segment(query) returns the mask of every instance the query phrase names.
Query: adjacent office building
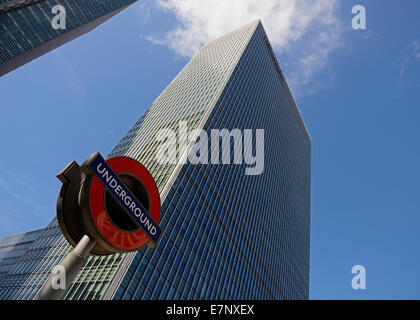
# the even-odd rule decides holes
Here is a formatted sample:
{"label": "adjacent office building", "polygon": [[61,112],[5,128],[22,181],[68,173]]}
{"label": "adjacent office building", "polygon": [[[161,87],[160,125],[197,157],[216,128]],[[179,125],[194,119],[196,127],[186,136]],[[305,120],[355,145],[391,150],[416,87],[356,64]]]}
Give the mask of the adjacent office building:
{"label": "adjacent office building", "polygon": [[24,255],[33,242],[38,238],[41,231],[43,230],[37,230],[28,232],[14,235],[3,238],[0,242],[0,282],[3,277],[10,273],[10,271],[22,255]]}
{"label": "adjacent office building", "polygon": [[[90,31],[136,1],[137,0],[114,0],[110,1],[96,0],[0,0],[0,76],[1,76],[50,51]],[[54,21],[54,17],[60,17],[61,14],[63,19]],[[57,8],[53,10],[54,6],[62,6]]]}
{"label": "adjacent office building", "polygon": [[[49,270],[58,263],[52,259],[48,259],[48,253],[52,247],[56,248],[56,242],[60,240],[61,232],[55,218],[46,228],[6,237],[0,241],[0,299],[11,299],[15,292],[19,291],[26,282],[26,281],[32,274],[36,267],[42,267]],[[46,265],[39,264],[42,260]],[[63,248],[67,252],[69,248],[65,247]]]}
{"label": "adjacent office building", "polygon": [[[311,140],[260,20],[256,21],[205,45],[181,71],[121,140],[108,156],[126,155],[140,161],[153,175],[160,192],[162,206],[160,223],[164,234],[155,248],[144,247],[137,252],[89,258],[66,295],[66,299],[307,299],[309,294],[311,151]],[[196,164],[180,162],[172,164],[161,164],[155,156],[162,143],[159,139],[160,129],[171,129],[178,133],[179,123],[187,123],[189,129],[202,129],[209,133],[211,129],[264,129],[264,171],[257,175],[246,175],[243,164]],[[54,234],[52,242],[40,234],[39,243],[43,242],[46,249],[38,254],[34,241],[0,280],[0,299],[32,299],[45,281],[52,269],[71,248],[59,231],[55,218],[47,229]],[[178,156],[192,152],[191,144],[178,150]],[[20,277],[23,283],[13,288],[11,279]],[[37,263],[25,265],[27,257],[36,257]]]}

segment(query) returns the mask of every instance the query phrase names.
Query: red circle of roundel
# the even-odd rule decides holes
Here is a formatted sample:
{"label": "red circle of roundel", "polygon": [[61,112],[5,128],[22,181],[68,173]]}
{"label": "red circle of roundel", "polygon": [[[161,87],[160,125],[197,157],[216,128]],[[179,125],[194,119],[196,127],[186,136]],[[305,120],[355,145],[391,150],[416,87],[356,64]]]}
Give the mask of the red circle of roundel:
{"label": "red circle of roundel", "polygon": [[[136,250],[145,245],[150,239],[141,228],[136,232],[130,233],[124,232],[113,225],[106,212],[104,202],[105,186],[100,182],[98,178],[94,176],[92,180],[89,192],[89,201],[91,216],[97,229],[105,240],[111,245],[124,250]],[[160,213],[160,199],[158,190],[153,178],[144,166],[132,158],[126,157],[115,157],[106,160],[107,163],[116,174],[124,172],[130,173],[139,179],[145,186],[149,196],[150,202],[150,215],[155,222],[159,223]]]}

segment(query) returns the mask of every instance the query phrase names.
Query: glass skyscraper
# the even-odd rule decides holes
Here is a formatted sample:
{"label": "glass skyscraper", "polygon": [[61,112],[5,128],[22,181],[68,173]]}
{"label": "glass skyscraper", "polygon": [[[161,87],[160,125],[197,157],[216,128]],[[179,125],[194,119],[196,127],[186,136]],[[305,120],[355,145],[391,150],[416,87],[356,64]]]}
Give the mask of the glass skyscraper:
{"label": "glass skyscraper", "polygon": [[[0,284],[4,282],[1,280],[8,275],[13,267],[22,255],[23,256],[27,251],[27,250],[31,245],[39,236],[39,235],[42,230],[37,230],[24,233],[18,234],[11,236],[6,237],[0,240]],[[17,286],[16,281],[11,280],[10,282]],[[0,292],[1,290],[1,284],[0,286]]]}
{"label": "glass skyscraper", "polygon": [[[258,20],[205,45],[181,71],[112,151],[109,156],[125,155],[140,161],[152,174],[160,191],[162,206],[160,225],[164,231],[156,248],[145,247],[137,252],[99,257],[90,257],[66,295],[66,299],[307,299],[309,294],[311,140],[262,25]],[[187,123],[188,130],[202,129],[208,132],[213,129],[264,129],[265,169],[260,175],[245,175],[244,165],[232,164],[197,164],[181,161],[175,164],[161,164],[156,158],[157,151],[163,142],[159,140],[160,129],[170,129],[177,133],[180,123]],[[0,286],[0,299],[31,299],[45,281],[54,265],[58,264],[70,247],[62,235],[58,235],[45,255],[38,256],[39,263],[31,269],[19,289],[12,292]],[[178,157],[189,154],[195,141],[191,141],[178,150]],[[59,230],[54,219],[49,227]]]}
{"label": "glass skyscraper", "polygon": [[[56,248],[56,242],[62,235],[55,218],[46,228],[3,238],[0,242],[0,299],[12,299],[14,295],[22,289],[29,277],[33,277],[33,273],[37,267],[42,267],[49,271],[58,262],[53,259],[48,259],[51,248]],[[65,250],[69,250],[66,245]],[[60,253],[57,249],[54,251]]]}
{"label": "glass skyscraper", "polygon": [[[0,76],[5,74],[42,55],[90,31],[133,3],[138,0],[114,0],[110,1],[96,0],[0,0]],[[60,12],[52,10],[57,4],[65,8],[65,29],[53,27],[53,18]]]}

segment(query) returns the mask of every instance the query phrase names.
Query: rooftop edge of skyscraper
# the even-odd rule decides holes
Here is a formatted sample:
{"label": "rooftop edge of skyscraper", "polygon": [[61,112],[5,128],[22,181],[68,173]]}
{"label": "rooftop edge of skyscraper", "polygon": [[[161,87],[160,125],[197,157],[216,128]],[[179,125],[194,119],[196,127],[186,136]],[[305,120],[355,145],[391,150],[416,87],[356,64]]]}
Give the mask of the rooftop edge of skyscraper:
{"label": "rooftop edge of skyscraper", "polygon": [[230,36],[234,33],[251,25],[255,24],[256,26],[260,25],[264,31],[264,39],[268,48],[272,58],[277,71],[285,85],[285,88],[290,100],[291,104],[294,108],[295,115],[298,121],[302,127],[302,129],[310,144],[312,141],[312,139],[309,132],[299,108],[295,100],[291,89],[282,70],[273,48],[269,40],[261,19],[258,18],[249,23],[226,34],[208,42],[204,45],[201,49],[216,43]]}

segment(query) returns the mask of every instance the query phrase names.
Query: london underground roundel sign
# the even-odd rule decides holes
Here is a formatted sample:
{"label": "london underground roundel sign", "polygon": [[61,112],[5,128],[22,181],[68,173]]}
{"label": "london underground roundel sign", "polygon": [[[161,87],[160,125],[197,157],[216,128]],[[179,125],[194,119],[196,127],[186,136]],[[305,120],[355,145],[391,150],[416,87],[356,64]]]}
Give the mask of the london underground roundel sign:
{"label": "london underground roundel sign", "polygon": [[148,243],[151,247],[157,243],[161,235],[162,231],[158,224],[160,217],[160,199],[157,187],[152,177],[145,167],[132,158],[121,156],[105,160],[99,153],[94,153],[80,167],[74,162],[70,163],[57,177],[64,183],[58,198],[57,213],[59,224],[67,240],[74,246],[84,234],[89,234],[96,242],[91,254],[101,255],[119,252],[135,251]]}

